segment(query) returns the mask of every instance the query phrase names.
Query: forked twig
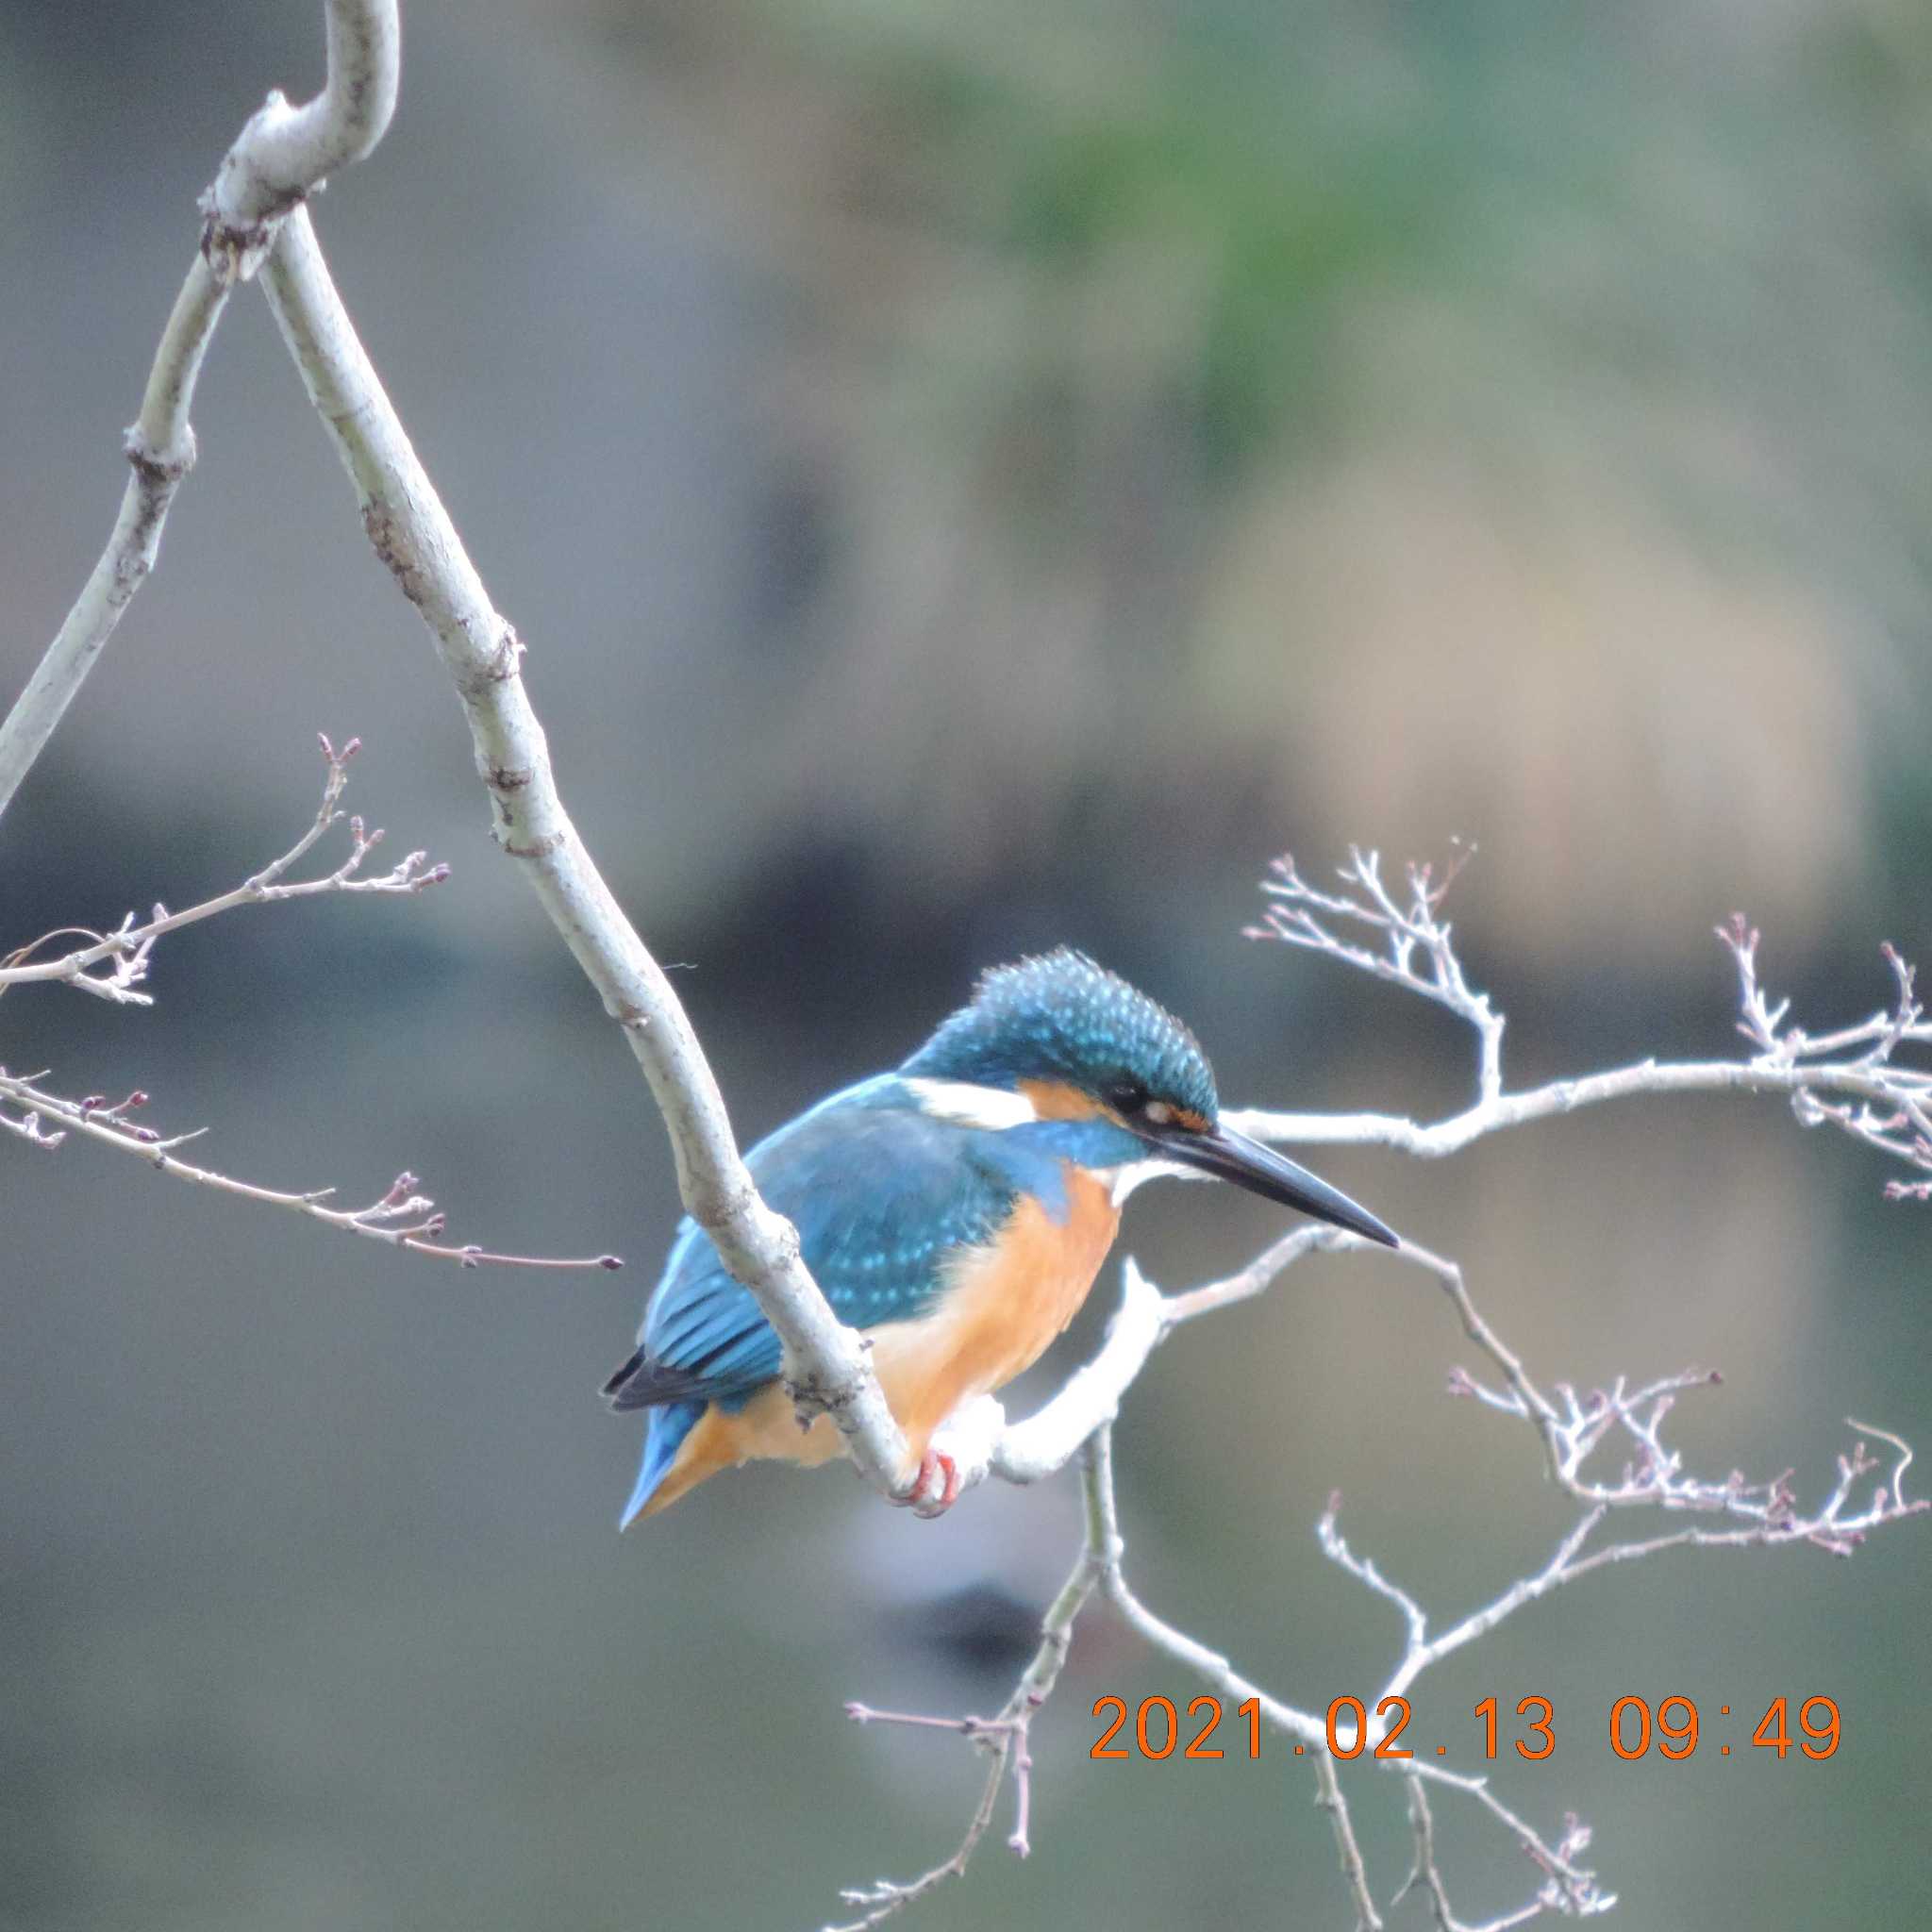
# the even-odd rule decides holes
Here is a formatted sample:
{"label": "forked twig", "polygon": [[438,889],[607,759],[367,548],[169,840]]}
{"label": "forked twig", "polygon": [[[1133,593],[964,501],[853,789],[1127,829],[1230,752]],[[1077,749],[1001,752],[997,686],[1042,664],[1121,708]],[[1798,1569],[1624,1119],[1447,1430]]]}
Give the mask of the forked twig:
{"label": "forked twig", "polygon": [[[115,1003],[153,1005],[153,996],[144,991],[150,954],[158,938],[246,905],[274,903],[331,894],[413,895],[450,877],[447,864],[430,864],[425,851],[408,853],[387,874],[361,876],[362,863],[385,836],[380,828],[367,830],[360,816],[348,818],[351,849],[340,866],[312,879],[283,884],[284,877],[344,815],[337,807],[347,781],[347,768],[362,742],[352,737],[339,752],[326,734],[318,734],[327,772],[316,818],[290,849],[232,890],[176,913],[157,903],[150,920],[137,926],[131,911],[108,934],[78,927],[62,927],[15,950],[0,961],[0,995],[15,985],[54,982],[68,985]],[[31,956],[53,939],[77,934],[91,942],[50,959],[32,961]]]}
{"label": "forked twig", "polygon": [[[328,1206],[336,1191],[332,1187],[297,1192],[264,1188],[178,1158],[175,1150],[206,1134],[205,1128],[166,1137],[125,1117],[147,1103],[147,1094],[139,1091],[109,1106],[98,1095],[76,1101],[47,1092],[32,1078],[12,1075],[0,1068],[0,1099],[21,1111],[12,1117],[0,1106],[0,1124],[44,1147],[58,1146],[70,1130],[139,1157],[162,1174],[232,1196],[277,1208],[414,1253],[472,1267],[491,1264],[541,1269],[615,1269],[624,1265],[620,1257],[608,1254],[584,1257],[542,1257],[499,1254],[475,1245],[451,1246],[441,1241],[447,1219],[430,1198],[418,1192],[418,1177],[405,1171],[378,1199],[358,1209],[343,1209]],[[56,1123],[57,1132],[46,1133],[29,1122]]]}

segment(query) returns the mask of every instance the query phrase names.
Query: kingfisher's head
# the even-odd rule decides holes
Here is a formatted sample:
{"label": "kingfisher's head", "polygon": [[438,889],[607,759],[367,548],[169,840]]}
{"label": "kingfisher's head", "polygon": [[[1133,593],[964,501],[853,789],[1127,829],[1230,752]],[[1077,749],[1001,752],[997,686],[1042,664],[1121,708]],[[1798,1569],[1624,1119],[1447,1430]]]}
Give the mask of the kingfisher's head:
{"label": "kingfisher's head", "polygon": [[948,1018],[900,1071],[929,1110],[986,1127],[1010,1127],[1040,1120],[1107,1121],[1134,1138],[1148,1171],[1219,1176],[1290,1208],[1392,1246],[1399,1240],[1384,1224],[1312,1174],[1222,1124],[1214,1074],[1191,1031],[1154,1000],[1073,948],[1064,948],[984,974],[970,1003]]}

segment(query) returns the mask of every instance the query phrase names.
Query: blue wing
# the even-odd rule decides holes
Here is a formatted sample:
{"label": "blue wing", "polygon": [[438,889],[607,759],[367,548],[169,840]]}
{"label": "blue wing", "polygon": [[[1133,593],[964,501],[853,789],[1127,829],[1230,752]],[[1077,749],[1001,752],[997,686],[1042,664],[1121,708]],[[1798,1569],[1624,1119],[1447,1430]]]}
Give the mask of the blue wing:
{"label": "blue wing", "polygon": [[[861,1328],[920,1317],[940,1291],[941,1265],[951,1250],[989,1241],[1010,1213],[1023,1177],[1015,1172],[1013,1138],[927,1117],[895,1076],[886,1075],[843,1091],[785,1126],[752,1150],[746,1162],[765,1201],[797,1226],[804,1258],[840,1320]],[[617,1409],[712,1400],[736,1408],[780,1372],[782,1347],[750,1293],[728,1274],[709,1238],[686,1219],[646,1311],[637,1354],[607,1384],[604,1392]],[[1059,1160],[1041,1148],[1041,1174],[1023,1176],[1026,1186],[1058,1192]]]}

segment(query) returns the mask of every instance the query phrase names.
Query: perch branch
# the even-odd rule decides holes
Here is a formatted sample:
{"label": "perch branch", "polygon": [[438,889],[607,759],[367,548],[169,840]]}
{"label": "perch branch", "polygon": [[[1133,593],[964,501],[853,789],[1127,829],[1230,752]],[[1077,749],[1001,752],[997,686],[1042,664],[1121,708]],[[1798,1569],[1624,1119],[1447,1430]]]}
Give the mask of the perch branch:
{"label": "perch branch", "polygon": [[499,846],[518,865],[625,1036],[646,1076],[672,1141],[683,1204],[712,1239],[730,1272],[749,1288],[784,1344],[786,1375],[802,1415],[829,1411],[865,1476],[890,1496],[914,1497],[905,1444],[858,1336],[837,1321],[801,1259],[795,1230],[760,1200],[736,1147],[719,1088],[675,991],[597,871],[558,792],[545,737],[521,676],[522,640],[495,608],[406,434],[332,282],[306,208],[297,206],[281,225],[262,276],[270,305],[308,392],[355,486],[370,542],[428,626],[465,711]]}

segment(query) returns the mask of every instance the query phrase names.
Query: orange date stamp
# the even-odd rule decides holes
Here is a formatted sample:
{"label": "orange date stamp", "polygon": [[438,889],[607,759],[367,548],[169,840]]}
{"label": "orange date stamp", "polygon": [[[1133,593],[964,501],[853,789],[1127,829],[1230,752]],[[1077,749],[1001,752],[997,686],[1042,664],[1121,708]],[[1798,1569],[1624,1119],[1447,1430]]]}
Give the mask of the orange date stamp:
{"label": "orange date stamp", "polygon": [[[1841,1713],[1836,1699],[1815,1694],[1796,1703],[1786,1694],[1774,1697],[1755,1723],[1728,1704],[1717,1705],[1705,1719],[1693,1699],[1674,1693],[1653,1703],[1638,1695],[1619,1696],[1596,1721],[1595,1733],[1618,1758],[1630,1762],[1652,1756],[1681,1762],[1703,1748],[1726,1758],[1738,1751],[1767,1751],[1782,1761],[1793,1750],[1813,1762],[1830,1758],[1841,1740]],[[1259,1697],[1250,1697],[1234,1707],[1230,1732],[1221,1732],[1228,1714],[1218,1697],[1203,1693],[1181,1707],[1166,1696],[1144,1697],[1134,1709],[1117,1694],[1096,1698],[1091,1714],[1107,1724],[1088,1754],[1096,1761],[1259,1759],[1263,1754],[1263,1715]],[[1325,1750],[1337,1759],[1447,1757],[1451,1745],[1403,1743],[1413,1715],[1408,1699],[1386,1696],[1374,1707],[1374,1724],[1361,1698],[1344,1695],[1331,1701],[1325,1714]],[[1551,1699],[1532,1694],[1517,1701],[1511,1720],[1492,1694],[1473,1707],[1474,1732],[1462,1740],[1490,1760],[1507,1748],[1526,1761],[1547,1760],[1557,1749],[1557,1714]],[[1279,1741],[1270,1755],[1306,1756],[1309,1743]]]}

